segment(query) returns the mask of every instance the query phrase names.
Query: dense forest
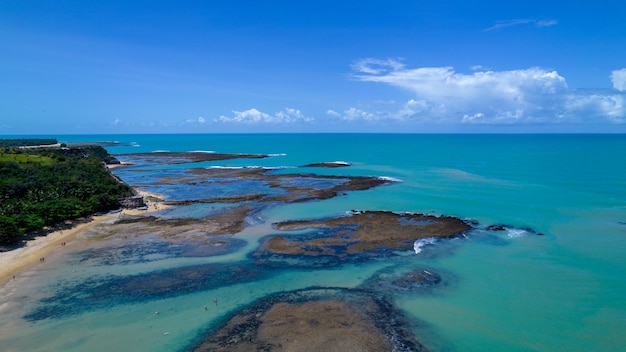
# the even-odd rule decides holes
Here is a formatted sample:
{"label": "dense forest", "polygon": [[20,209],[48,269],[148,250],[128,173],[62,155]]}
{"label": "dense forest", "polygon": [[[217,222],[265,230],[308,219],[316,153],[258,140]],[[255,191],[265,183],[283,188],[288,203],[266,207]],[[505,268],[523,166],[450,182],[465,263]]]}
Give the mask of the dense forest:
{"label": "dense forest", "polygon": [[0,148],[5,147],[33,146],[42,145],[53,145],[58,143],[57,139],[45,138],[32,138],[28,139],[24,138],[22,139],[0,139]]}
{"label": "dense forest", "polygon": [[[120,182],[111,175],[104,165],[115,161],[103,147],[93,146],[24,149],[16,146],[24,146],[26,142],[11,142],[11,140],[0,140],[5,147],[0,147],[0,243],[13,243],[19,241],[24,234],[69,220],[120,207],[120,199],[132,195],[133,191],[128,185]],[[27,143],[44,144],[41,140],[28,140]]]}

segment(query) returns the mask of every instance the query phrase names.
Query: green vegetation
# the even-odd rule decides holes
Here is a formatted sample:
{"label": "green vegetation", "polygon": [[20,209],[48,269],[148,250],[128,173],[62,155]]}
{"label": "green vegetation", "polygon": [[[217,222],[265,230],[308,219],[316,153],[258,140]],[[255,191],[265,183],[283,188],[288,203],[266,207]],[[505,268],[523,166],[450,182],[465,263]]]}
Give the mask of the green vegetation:
{"label": "green vegetation", "polygon": [[13,153],[9,154],[0,154],[0,162],[4,162],[13,161],[19,163],[37,163],[41,165],[50,166],[54,160],[50,157],[41,155],[34,154],[20,154]]}
{"label": "green vegetation", "polygon": [[56,139],[48,139],[50,138],[42,139],[38,139],[33,138],[29,139],[0,139],[0,148],[11,147],[30,146],[47,145],[51,145],[59,143]]}
{"label": "green vegetation", "polygon": [[120,207],[119,199],[132,195],[132,189],[114,178],[102,164],[111,162],[115,159],[107,153],[105,149],[99,146],[85,146],[73,148],[50,148],[22,149],[11,146],[0,148],[0,243],[10,243],[18,241],[26,233],[65,221]]}

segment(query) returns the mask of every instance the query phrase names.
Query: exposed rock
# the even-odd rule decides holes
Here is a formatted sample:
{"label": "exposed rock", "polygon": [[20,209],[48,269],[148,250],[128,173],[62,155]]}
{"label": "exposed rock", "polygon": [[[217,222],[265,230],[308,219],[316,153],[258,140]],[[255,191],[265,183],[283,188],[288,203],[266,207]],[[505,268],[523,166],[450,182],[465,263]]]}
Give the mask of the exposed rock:
{"label": "exposed rock", "polygon": [[211,153],[189,152],[154,152],[150,153],[117,154],[121,156],[128,158],[133,159],[139,158],[148,162],[158,164],[177,164],[193,162],[197,162],[214,161],[245,158],[243,159],[255,159],[266,158],[268,155],[256,154],[231,154]]}
{"label": "exposed rock", "polygon": [[486,227],[486,230],[491,231],[496,231],[498,232],[503,231],[520,230],[526,232],[530,234],[534,234],[539,236],[543,236],[545,234],[541,233],[540,233],[533,229],[528,227],[523,227],[521,228],[513,226],[501,224],[495,224]]}
{"label": "exposed rock", "polygon": [[[259,197],[258,200],[262,202],[301,202],[333,198],[347,191],[365,190],[394,182],[391,180],[379,177],[365,176],[344,176],[320,175],[307,173],[275,174],[265,168],[253,167],[255,168],[212,168],[204,169],[196,168],[192,169],[183,177],[164,177],[154,184],[166,184],[179,183],[191,185],[232,182],[244,180],[253,180],[259,182],[259,191],[263,190],[267,193],[258,192],[247,194],[242,194],[232,197]],[[207,199],[202,202],[214,202],[214,200]],[[221,198],[214,198],[218,202]]]}
{"label": "exposed rock", "polygon": [[301,220],[281,222],[275,225],[278,230],[293,230],[309,228],[322,228],[328,231],[309,239],[302,239],[298,236],[272,236],[266,239],[261,250],[281,254],[308,255],[307,256],[351,254],[380,249],[412,249],[415,240],[428,237],[449,238],[456,236],[472,228],[463,220],[453,217],[407,213],[401,214],[384,211],[366,211],[354,213],[348,216],[319,220]]}
{"label": "exposed rock", "polygon": [[329,168],[348,167],[352,165],[349,162],[335,161],[333,162],[327,162],[313,163],[302,166],[305,167],[314,167]]}
{"label": "exposed rock", "polygon": [[380,299],[375,299],[367,294],[340,290],[320,289],[321,294],[313,290],[305,290],[293,293],[284,293],[264,300],[236,314],[194,348],[193,351],[304,351],[421,351],[425,349],[410,332],[401,314],[388,303]]}

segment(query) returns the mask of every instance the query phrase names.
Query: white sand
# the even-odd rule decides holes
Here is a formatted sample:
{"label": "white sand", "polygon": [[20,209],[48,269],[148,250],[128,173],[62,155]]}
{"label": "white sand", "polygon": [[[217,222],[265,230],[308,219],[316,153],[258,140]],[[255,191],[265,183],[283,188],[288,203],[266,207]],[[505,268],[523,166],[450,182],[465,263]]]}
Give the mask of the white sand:
{"label": "white sand", "polygon": [[[29,266],[38,262],[49,253],[55,250],[63,250],[62,244],[70,242],[78,234],[101,222],[116,218],[118,214],[94,216],[90,222],[78,224],[72,228],[53,232],[45,236],[38,237],[33,240],[27,242],[25,246],[6,252],[0,253],[0,287],[2,287],[15,276],[17,280],[21,272]],[[150,212],[162,210],[169,207],[158,202],[153,202],[147,201],[147,210],[131,209],[124,209],[121,214],[136,215],[142,215]],[[139,194],[145,197],[149,196],[159,199],[163,199],[161,195],[143,191],[137,190]]]}
{"label": "white sand", "polygon": [[20,272],[30,265],[40,261],[40,258],[44,258],[49,253],[55,250],[62,250],[62,243],[66,243],[75,238],[77,234],[101,222],[114,218],[114,215],[106,215],[102,216],[95,216],[92,221],[85,223],[79,224],[70,229],[60,230],[27,242],[25,246],[6,252],[0,253],[0,288],[14,277],[19,278]]}

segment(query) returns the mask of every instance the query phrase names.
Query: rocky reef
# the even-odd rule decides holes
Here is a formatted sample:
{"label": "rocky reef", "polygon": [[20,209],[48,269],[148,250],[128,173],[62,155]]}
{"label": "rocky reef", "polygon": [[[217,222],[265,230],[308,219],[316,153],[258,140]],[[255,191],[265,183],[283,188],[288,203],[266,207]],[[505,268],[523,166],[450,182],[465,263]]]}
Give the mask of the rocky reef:
{"label": "rocky reef", "polygon": [[424,238],[451,238],[471,229],[470,225],[461,219],[453,217],[408,213],[396,213],[385,211],[363,211],[351,213],[347,216],[317,220],[299,220],[282,222],[275,225],[278,230],[292,230],[318,228],[326,230],[317,233],[318,235],[308,239],[304,236],[277,235],[268,237],[262,245],[260,251],[266,251],[277,254],[316,256],[321,255],[347,255],[383,249],[412,249],[416,240]]}
{"label": "rocky reef", "polygon": [[300,352],[315,351],[423,351],[427,350],[414,337],[410,330],[411,325],[407,318],[390,303],[365,291],[334,288],[312,288],[303,290],[272,295],[233,315],[218,328],[202,339],[197,345],[192,348],[193,352],[208,351],[296,351]]}
{"label": "rocky reef", "polygon": [[181,164],[194,162],[217,161],[222,160],[239,159],[243,158],[248,159],[259,159],[268,157],[267,155],[259,154],[228,154],[216,153],[194,152],[153,152],[151,153],[118,154],[120,155],[117,155],[132,162],[138,160],[149,163],[158,164]]}

